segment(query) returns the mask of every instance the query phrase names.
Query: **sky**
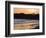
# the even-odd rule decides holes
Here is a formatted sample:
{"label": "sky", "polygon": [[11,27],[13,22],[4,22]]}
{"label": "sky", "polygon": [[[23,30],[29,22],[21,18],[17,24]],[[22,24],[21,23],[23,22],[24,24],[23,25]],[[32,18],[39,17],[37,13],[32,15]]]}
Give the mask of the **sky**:
{"label": "sky", "polygon": [[37,8],[14,8],[14,13],[18,13],[19,15],[19,13],[30,14],[39,14],[39,9]]}

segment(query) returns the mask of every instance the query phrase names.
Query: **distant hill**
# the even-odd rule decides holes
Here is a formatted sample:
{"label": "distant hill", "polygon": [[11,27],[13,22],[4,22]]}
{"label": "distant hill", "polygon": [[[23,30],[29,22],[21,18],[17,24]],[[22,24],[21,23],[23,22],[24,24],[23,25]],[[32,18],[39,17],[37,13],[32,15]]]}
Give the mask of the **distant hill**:
{"label": "distant hill", "polygon": [[22,14],[14,14],[14,19],[32,19],[39,20],[39,14],[26,14],[20,13]]}

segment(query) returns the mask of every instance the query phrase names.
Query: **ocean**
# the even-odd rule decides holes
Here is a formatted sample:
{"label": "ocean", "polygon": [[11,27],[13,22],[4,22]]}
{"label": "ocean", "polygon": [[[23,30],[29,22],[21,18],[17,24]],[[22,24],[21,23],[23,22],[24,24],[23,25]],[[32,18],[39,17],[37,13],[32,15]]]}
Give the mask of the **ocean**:
{"label": "ocean", "polygon": [[39,26],[39,20],[35,20],[23,19],[14,19],[14,29],[28,29],[31,28],[29,29],[34,28],[38,26]]}

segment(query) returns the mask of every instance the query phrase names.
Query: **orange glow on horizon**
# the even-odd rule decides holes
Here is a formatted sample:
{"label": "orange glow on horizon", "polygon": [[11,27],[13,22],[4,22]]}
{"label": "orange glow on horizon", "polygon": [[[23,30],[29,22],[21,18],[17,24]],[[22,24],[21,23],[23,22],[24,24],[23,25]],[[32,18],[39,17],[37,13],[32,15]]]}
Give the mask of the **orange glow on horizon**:
{"label": "orange glow on horizon", "polygon": [[38,9],[34,8],[30,8],[32,9],[26,8],[15,8],[14,11],[14,13],[19,13],[17,14],[21,13],[28,14],[34,14],[32,13],[36,14],[39,14],[39,9],[37,8]]}

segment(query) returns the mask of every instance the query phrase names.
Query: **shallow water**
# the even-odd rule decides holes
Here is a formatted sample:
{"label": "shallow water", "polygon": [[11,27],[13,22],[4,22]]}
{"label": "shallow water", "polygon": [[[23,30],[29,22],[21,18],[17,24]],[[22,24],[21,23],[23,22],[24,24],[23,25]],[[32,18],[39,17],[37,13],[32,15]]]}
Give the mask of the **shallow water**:
{"label": "shallow water", "polygon": [[33,20],[21,19],[14,19],[14,29],[20,29],[18,30],[25,29],[31,29],[36,27],[39,26],[39,20]]}
{"label": "shallow water", "polygon": [[38,20],[33,20],[21,19],[14,19],[14,23],[16,24],[23,23],[38,23],[40,21]]}

